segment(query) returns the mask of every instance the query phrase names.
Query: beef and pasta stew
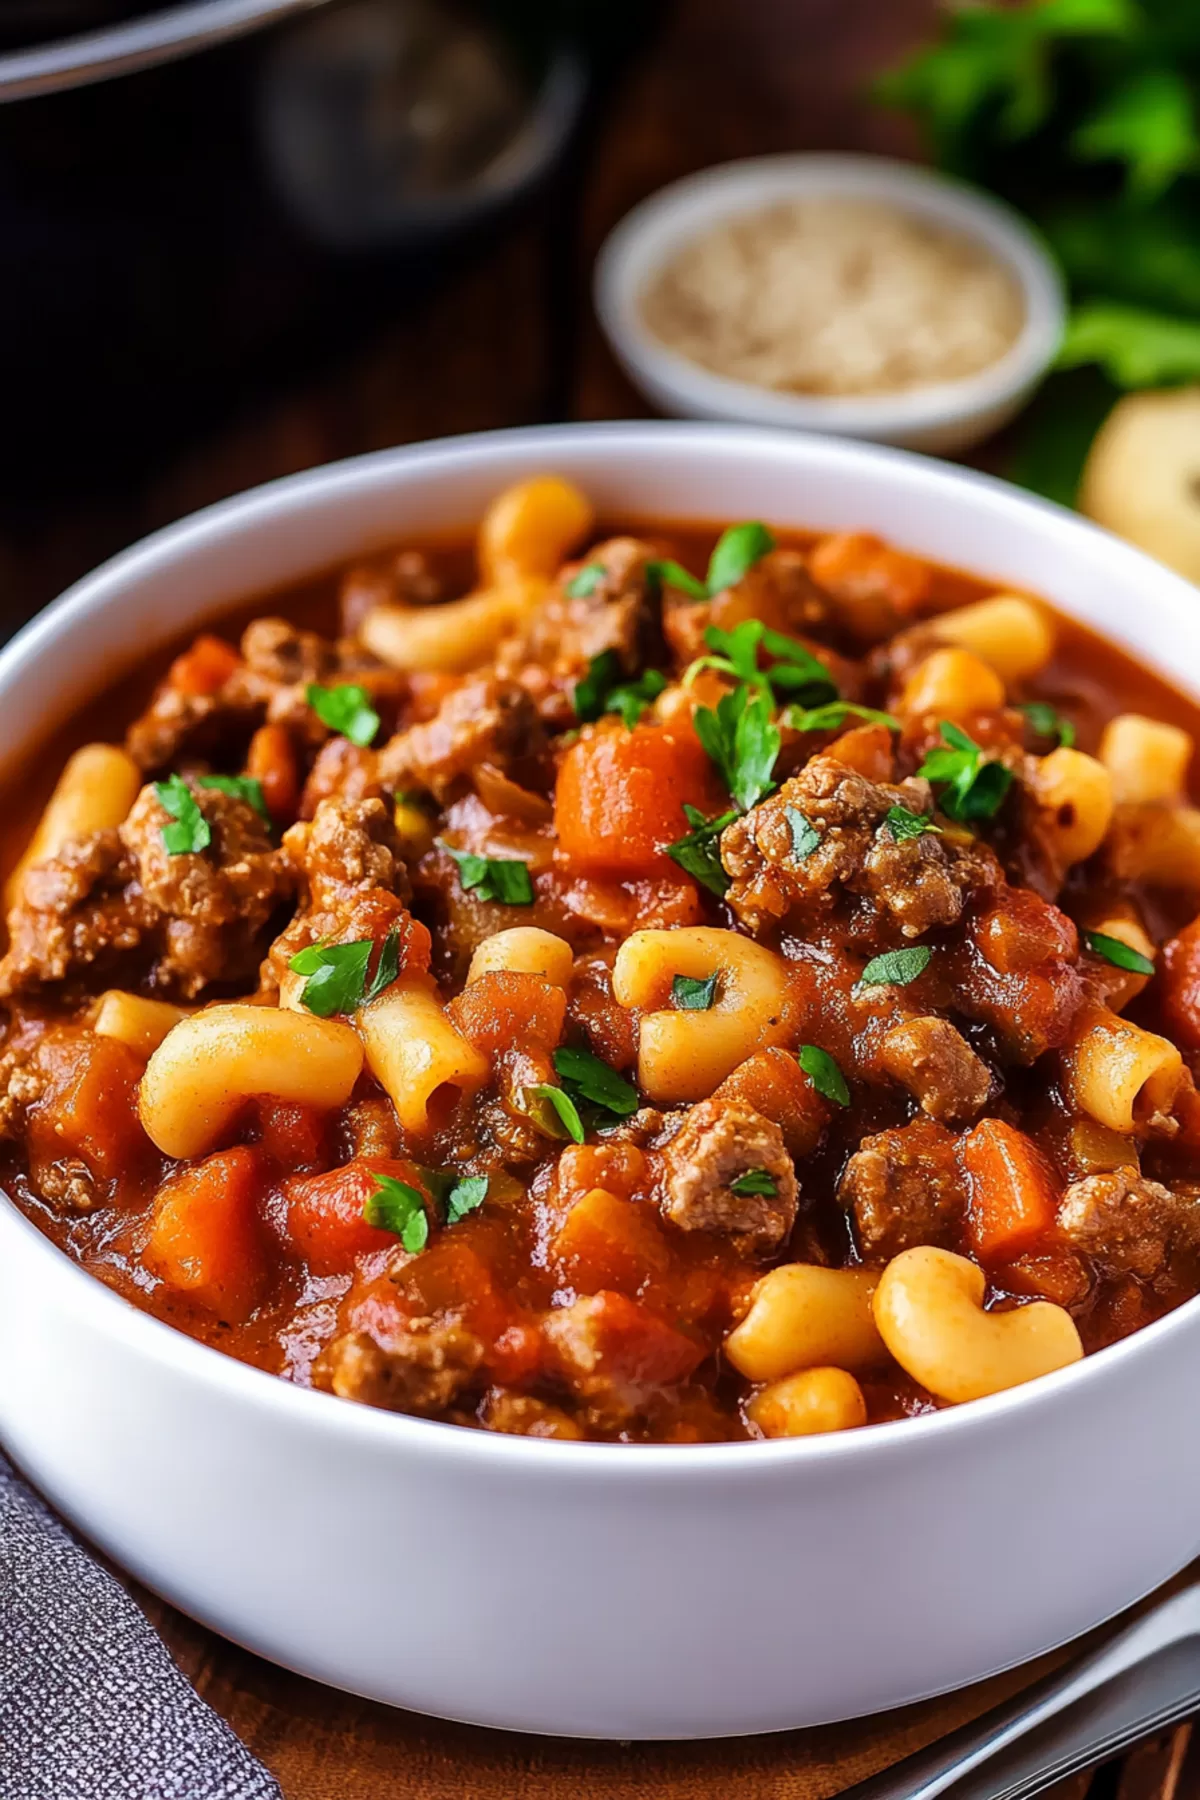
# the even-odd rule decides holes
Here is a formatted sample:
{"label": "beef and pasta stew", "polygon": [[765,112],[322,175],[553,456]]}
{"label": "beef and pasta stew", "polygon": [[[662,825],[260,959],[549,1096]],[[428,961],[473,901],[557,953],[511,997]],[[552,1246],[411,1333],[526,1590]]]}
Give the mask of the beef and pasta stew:
{"label": "beef and pasta stew", "polygon": [[1145,669],[1040,603],[929,565],[870,536],[596,523],[585,495],[547,475],[498,496],[474,541],[405,546],[228,621],[104,698],[36,823],[12,845],[1,991],[0,1178],[22,1208],[71,1256],[126,1299],[209,1344],[294,1382],[391,1410],[531,1437],[681,1442],[831,1431],[965,1402],[1059,1368],[1151,1321],[1200,1289],[1200,920],[1200,814],[1186,798],[1196,711]]}

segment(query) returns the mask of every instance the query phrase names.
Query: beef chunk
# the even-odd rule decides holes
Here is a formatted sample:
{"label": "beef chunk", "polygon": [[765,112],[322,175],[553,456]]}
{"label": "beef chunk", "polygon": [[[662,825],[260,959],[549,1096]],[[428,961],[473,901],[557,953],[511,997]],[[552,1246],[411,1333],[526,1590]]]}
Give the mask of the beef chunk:
{"label": "beef chunk", "polygon": [[646,575],[646,563],[654,554],[650,545],[626,536],[600,543],[586,555],[583,566],[599,565],[604,571],[587,594],[570,593],[571,578],[579,573],[579,567],[572,564],[566,579],[551,588],[521,636],[502,648],[496,664],[501,673],[514,675],[531,663],[547,673],[552,685],[579,679],[592,658],[613,650],[627,675],[637,673],[658,609]]}
{"label": "beef chunk", "polygon": [[394,791],[425,790],[443,804],[467,786],[473,769],[485,762],[503,769],[540,751],[545,741],[535,705],[527,691],[514,681],[484,676],[469,681],[448,696],[433,719],[394,736],[380,752],[378,768],[380,782]]}
{"label": "beef chunk", "polygon": [[162,838],[162,827],[171,821],[152,786],[143,789],[123,826],[69,842],[56,858],[28,872],[21,897],[10,917],[10,949],[0,966],[0,996],[77,978],[93,968],[108,968],[140,952],[155,985],[191,999],[210,983],[245,980],[258,960],[261,933],[277,906],[293,894],[296,881],[287,858],[271,846],[266,824],[251,806],[221,790],[197,787],[192,791],[213,835],[205,852],[169,855]]}
{"label": "beef chunk", "polygon": [[917,1245],[951,1246],[955,1238],[964,1208],[964,1183],[956,1160],[954,1135],[932,1119],[918,1119],[906,1126],[869,1136],[845,1165],[838,1196],[851,1215],[863,1260],[882,1263],[904,1250]]}
{"label": "beef chunk", "polygon": [[626,1425],[650,1407],[663,1390],[689,1378],[704,1357],[704,1347],[640,1305],[615,1292],[603,1290],[548,1314],[542,1330],[559,1375],[580,1402],[586,1423],[599,1430],[614,1430]]}
{"label": "beef chunk", "polygon": [[301,796],[298,815],[303,819],[312,819],[324,799],[358,801],[369,798],[381,798],[384,790],[378,774],[378,753],[370,748],[357,746],[343,736],[333,736],[321,747],[314,761]]}
{"label": "beef chunk", "polygon": [[[966,894],[977,888],[998,885],[1003,878],[997,861],[984,847],[947,840],[941,833],[927,833],[897,843],[884,818],[893,805],[921,815],[932,812],[931,791],[926,781],[914,777],[896,785],[874,782],[830,756],[816,756],[775,795],[729,826],[721,837],[721,858],[733,882],[726,899],[747,927],[755,932],[786,916],[795,907],[828,902],[837,886],[868,895],[898,923],[904,935],[916,938],[932,927],[955,924],[961,915]],[[806,823],[818,834],[819,842],[805,854]]]}
{"label": "beef chunk", "polygon": [[991,1084],[990,1071],[954,1026],[941,1018],[930,1016],[905,1021],[888,1031],[882,1043],[882,1062],[890,1075],[914,1093],[925,1113],[946,1124],[964,1124],[972,1121],[988,1100]]}
{"label": "beef chunk", "polygon": [[147,775],[173,767],[182,760],[204,758],[221,750],[240,749],[266,717],[271,687],[240,665],[214,693],[189,693],[166,683],[159,687],[146,711],[133,723],[126,736],[126,749]]}
{"label": "beef chunk", "polygon": [[327,682],[339,671],[339,655],[336,647],[318,634],[302,630],[279,617],[263,617],[255,620],[246,628],[241,641],[241,655],[248,669],[255,675],[275,687]]}
{"label": "beef chunk", "polygon": [[1095,1174],[1069,1186],[1060,1205],[1058,1223],[1063,1233],[1105,1273],[1151,1279],[1163,1271],[1173,1250],[1200,1248],[1200,1194],[1193,1188],[1172,1189],[1143,1177],[1130,1168]]}
{"label": "beef chunk", "polygon": [[[747,1248],[763,1255],[780,1247],[791,1231],[798,1205],[798,1184],[780,1127],[742,1101],[711,1099],[691,1108],[663,1155],[664,1186],[663,1213],[679,1229],[718,1231],[742,1240]],[[773,1193],[736,1192],[734,1184],[752,1172],[763,1172],[773,1185]]]}
{"label": "beef chunk", "polygon": [[559,1440],[578,1440],[584,1436],[582,1429],[563,1409],[532,1396],[519,1394],[503,1388],[493,1388],[486,1395],[479,1421],[485,1428],[507,1434]]}
{"label": "beef chunk", "polygon": [[668,588],[663,603],[663,630],[668,643],[679,664],[685,666],[708,650],[704,634],[711,625],[727,631],[749,618],[761,620],[767,627],[794,636],[805,636],[828,625],[830,606],[811,578],[802,552],[789,549],[775,549],[756,562],[736,586],[721,593],[710,602],[696,602]]}
{"label": "beef chunk", "polygon": [[350,1332],[338,1337],[324,1350],[314,1366],[315,1383],[339,1396],[388,1410],[431,1417],[445,1413],[475,1381],[485,1346],[456,1319],[436,1320],[426,1318],[412,1320],[408,1329],[390,1335],[385,1345],[366,1332]]}
{"label": "beef chunk", "polygon": [[300,822],[284,835],[284,848],[307,882],[311,905],[316,909],[330,909],[349,893],[366,888],[382,888],[405,899],[409,891],[407,871],[395,827],[386,804],[376,797],[359,800],[331,799],[321,801],[311,822]]}
{"label": "beef chunk", "polygon": [[342,629],[349,636],[356,636],[367,613],[376,606],[386,604],[412,605],[428,603],[442,598],[442,585],[423,552],[405,549],[381,564],[357,565],[350,568],[343,577],[339,595],[339,604]]}

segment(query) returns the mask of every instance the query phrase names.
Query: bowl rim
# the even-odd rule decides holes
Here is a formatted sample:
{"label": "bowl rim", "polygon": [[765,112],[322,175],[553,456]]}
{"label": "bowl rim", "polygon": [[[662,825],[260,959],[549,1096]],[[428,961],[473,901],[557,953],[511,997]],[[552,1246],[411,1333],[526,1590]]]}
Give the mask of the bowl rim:
{"label": "bowl rim", "polygon": [[[997,407],[1032,385],[1047,369],[1061,346],[1066,314],[1065,288],[1057,266],[1034,226],[1003,201],[959,179],[903,159],[857,154],[796,153],[738,159],[701,170],[654,191],[623,217],[604,240],[594,268],[593,297],[598,320],[616,352],[635,376],[702,415],[861,435],[928,431]],[[641,317],[640,300],[648,281],[675,250],[727,219],[750,216],[789,195],[839,193],[894,202],[900,209],[956,230],[992,252],[1019,284],[1026,312],[1021,330],[1004,354],[970,375],[889,393],[841,396],[795,394],[720,375],[671,348],[651,332]]]}
{"label": "bowl rim", "polygon": [[[921,1453],[926,1440],[973,1434],[1018,1411],[1048,1407],[1189,1328],[1200,1309],[1200,1296],[1080,1361],[1016,1388],[937,1412],[809,1438],[677,1445],[542,1441],[385,1411],[297,1385],[233,1357],[140,1310],[67,1255],[0,1188],[0,1234],[11,1225],[53,1280],[56,1272],[74,1289],[71,1309],[91,1315],[96,1329],[122,1340],[129,1350],[234,1402],[285,1418],[298,1406],[297,1418],[361,1448],[402,1454],[410,1449],[468,1461],[484,1456],[500,1464],[549,1457],[565,1478],[691,1480],[699,1473],[735,1481],[801,1466],[879,1455]],[[194,512],[122,550],[67,589],[0,649],[0,697],[33,661],[89,613],[117,604],[128,583],[270,519],[277,510],[301,511],[309,500],[346,495],[407,470],[429,474],[494,464],[502,476],[506,451],[546,454],[549,467],[557,449],[659,455],[685,442],[721,457],[743,453],[790,458],[817,451],[853,479],[856,468],[911,477],[949,499],[965,489],[1010,514],[1041,514],[1067,539],[1103,552],[1103,558],[1194,612],[1196,588],[1164,565],[1069,510],[983,473],[889,446],[743,425],[661,421],[606,421],[484,431],[367,453],[268,481]]]}

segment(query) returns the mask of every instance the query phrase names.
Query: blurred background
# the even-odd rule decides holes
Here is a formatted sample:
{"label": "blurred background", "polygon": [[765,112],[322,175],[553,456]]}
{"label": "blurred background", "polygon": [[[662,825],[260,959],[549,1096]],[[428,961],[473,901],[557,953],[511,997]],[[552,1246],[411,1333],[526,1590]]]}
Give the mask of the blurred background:
{"label": "blurred background", "polygon": [[[590,274],[601,241],[627,210],[666,183],[717,162],[766,153],[851,150],[931,162],[1009,200],[1043,235],[1066,281],[1071,309],[1057,365],[1018,420],[970,451],[970,459],[1071,504],[1094,432],[1123,395],[1200,381],[1200,4],[1195,0],[1049,0],[939,7],[934,0],[276,0],[196,0],[182,8],[114,0],[0,0],[0,626],[8,632],[91,565],[159,524],[247,485],[349,453],[446,433],[559,419],[643,416],[653,409],[623,376],[592,316]],[[1200,413],[1172,412],[1170,486],[1192,504],[1200,559]]]}

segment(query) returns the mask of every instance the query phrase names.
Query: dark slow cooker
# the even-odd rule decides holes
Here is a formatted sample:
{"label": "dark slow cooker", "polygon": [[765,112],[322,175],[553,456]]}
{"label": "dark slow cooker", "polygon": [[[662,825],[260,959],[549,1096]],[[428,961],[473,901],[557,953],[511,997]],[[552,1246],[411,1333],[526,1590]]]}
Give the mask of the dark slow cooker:
{"label": "dark slow cooker", "polygon": [[[14,523],[68,493],[119,483],[297,371],[350,345],[421,293],[563,163],[600,39],[589,40],[589,0],[463,0],[282,0],[289,17],[245,30],[248,14],[268,12],[268,0],[201,0],[175,13],[170,59],[139,69],[136,56],[112,61],[113,40],[97,39],[55,59],[44,45],[94,32],[162,30],[167,10],[99,0],[0,0],[0,515]],[[241,33],[208,47],[211,30],[234,22]]]}

